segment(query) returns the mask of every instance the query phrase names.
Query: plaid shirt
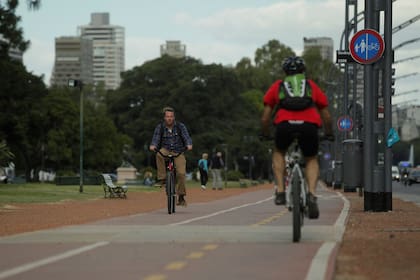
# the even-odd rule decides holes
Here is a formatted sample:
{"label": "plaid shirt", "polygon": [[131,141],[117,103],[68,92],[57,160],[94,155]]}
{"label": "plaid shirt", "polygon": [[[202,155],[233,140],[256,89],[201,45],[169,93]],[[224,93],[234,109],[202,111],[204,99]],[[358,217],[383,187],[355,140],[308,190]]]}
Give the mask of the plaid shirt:
{"label": "plaid shirt", "polygon": [[179,122],[175,122],[174,127],[173,125],[172,131],[168,128],[162,123],[158,124],[155,129],[152,140],[151,145],[161,148],[164,148],[170,151],[178,153],[185,151],[187,145],[192,145],[192,140],[185,125]]}

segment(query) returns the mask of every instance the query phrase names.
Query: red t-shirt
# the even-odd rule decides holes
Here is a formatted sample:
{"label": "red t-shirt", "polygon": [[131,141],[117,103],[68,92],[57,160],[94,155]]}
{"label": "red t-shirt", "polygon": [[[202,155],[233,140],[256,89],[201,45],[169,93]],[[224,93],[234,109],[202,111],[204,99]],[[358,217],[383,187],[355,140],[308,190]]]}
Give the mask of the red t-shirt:
{"label": "red t-shirt", "polygon": [[[311,80],[307,80],[312,90],[312,99],[315,105],[303,110],[299,111],[295,111],[287,110],[282,108],[277,111],[273,121],[275,125],[281,122],[293,120],[302,121],[316,124],[320,127],[322,123],[320,115],[317,109],[322,109],[328,106],[328,101],[327,97],[321,89]],[[267,105],[274,109],[279,102],[279,85],[283,81],[279,80],[274,82],[267,91],[263,99],[264,105]]]}

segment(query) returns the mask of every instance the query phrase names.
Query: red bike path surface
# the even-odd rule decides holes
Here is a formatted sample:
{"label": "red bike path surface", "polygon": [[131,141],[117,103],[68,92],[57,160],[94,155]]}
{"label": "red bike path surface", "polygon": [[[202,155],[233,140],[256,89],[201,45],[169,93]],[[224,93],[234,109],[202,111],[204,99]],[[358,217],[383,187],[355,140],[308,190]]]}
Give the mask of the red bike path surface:
{"label": "red bike path surface", "polygon": [[321,214],[319,219],[310,220],[305,217],[301,241],[297,243],[292,243],[292,215],[284,206],[273,205],[273,190],[259,190],[205,203],[193,203],[185,207],[178,207],[175,214],[168,215],[166,209],[140,214],[103,220],[93,223],[13,235],[0,238],[0,279],[113,279],[117,278],[126,279],[160,280],[175,279],[332,279],[338,247],[343,235],[349,208],[348,200],[340,193],[323,187],[318,190],[318,200]]}

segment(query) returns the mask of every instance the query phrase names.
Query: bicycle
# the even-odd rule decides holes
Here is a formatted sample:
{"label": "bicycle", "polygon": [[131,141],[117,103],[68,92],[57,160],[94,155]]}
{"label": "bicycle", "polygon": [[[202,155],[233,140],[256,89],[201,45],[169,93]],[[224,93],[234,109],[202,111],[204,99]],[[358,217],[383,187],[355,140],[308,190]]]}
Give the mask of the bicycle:
{"label": "bicycle", "polygon": [[167,204],[168,214],[170,214],[175,213],[176,197],[176,192],[175,188],[176,184],[176,173],[175,158],[182,154],[182,152],[175,155],[170,154],[168,155],[164,155],[161,151],[156,149],[155,152],[159,153],[165,160],[166,170],[166,184],[165,186],[167,198]]}
{"label": "bicycle", "polygon": [[307,201],[308,193],[308,186],[303,173],[303,164],[304,160],[296,138],[290,146],[288,150],[289,157],[290,161],[289,163],[290,171],[286,180],[288,182],[288,186],[286,186],[286,206],[288,210],[292,212],[293,222],[293,242],[299,242],[301,237],[301,227],[303,226],[304,216],[308,216],[308,205]]}

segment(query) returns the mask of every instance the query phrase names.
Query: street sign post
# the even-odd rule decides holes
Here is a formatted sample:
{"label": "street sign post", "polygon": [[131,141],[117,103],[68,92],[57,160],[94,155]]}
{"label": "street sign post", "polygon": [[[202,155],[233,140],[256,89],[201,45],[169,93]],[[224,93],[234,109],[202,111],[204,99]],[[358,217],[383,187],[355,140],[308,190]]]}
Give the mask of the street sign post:
{"label": "street sign post", "polygon": [[364,29],[357,32],[351,39],[349,48],[351,55],[355,61],[361,64],[370,64],[375,62],[381,58],[384,52],[385,47],[383,38],[376,30],[370,29]]}

